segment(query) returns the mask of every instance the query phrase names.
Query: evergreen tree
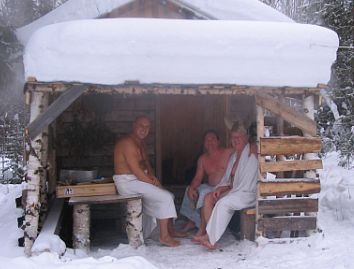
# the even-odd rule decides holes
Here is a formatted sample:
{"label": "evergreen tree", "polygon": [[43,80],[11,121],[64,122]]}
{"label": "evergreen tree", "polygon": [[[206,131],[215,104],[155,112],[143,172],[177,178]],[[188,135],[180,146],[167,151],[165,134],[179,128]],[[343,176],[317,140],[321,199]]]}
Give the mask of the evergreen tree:
{"label": "evergreen tree", "polygon": [[[339,151],[342,158],[341,164],[347,166],[352,163],[354,156],[354,76],[353,39],[354,35],[353,8],[353,0],[262,0],[267,4],[277,9],[295,20],[296,22],[320,25],[332,29],[338,34],[340,42],[340,47],[337,53],[337,59],[332,68],[332,77],[329,83],[328,95],[332,98],[336,107],[325,103],[319,109],[317,115],[317,121],[321,129],[321,133],[325,144],[325,150],[335,149]],[[338,111],[339,117],[334,117],[334,112]]]}

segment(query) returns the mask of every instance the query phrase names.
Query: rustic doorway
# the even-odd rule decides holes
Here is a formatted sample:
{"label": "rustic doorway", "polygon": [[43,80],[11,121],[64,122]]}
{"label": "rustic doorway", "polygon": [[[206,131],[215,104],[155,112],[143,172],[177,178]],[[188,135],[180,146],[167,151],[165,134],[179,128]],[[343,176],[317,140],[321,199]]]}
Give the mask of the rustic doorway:
{"label": "rustic doorway", "polygon": [[211,129],[217,130],[220,135],[221,144],[225,147],[226,133],[224,122],[224,117],[226,113],[227,103],[227,98],[224,96],[202,96],[166,95],[159,98],[159,127],[161,151],[161,162],[162,178],[163,184],[174,185],[187,185],[194,176],[197,159],[203,150],[203,135],[206,130]]}

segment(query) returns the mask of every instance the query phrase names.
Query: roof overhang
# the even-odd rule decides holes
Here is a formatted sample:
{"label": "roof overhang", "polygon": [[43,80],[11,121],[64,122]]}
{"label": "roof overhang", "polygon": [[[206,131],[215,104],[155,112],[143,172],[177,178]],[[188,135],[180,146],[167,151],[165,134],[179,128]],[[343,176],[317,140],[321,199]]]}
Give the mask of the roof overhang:
{"label": "roof overhang", "polygon": [[35,77],[38,81],[49,82],[53,81],[78,82],[108,85],[123,84],[127,81],[138,81],[142,84],[223,84],[280,87],[315,87],[319,84],[325,84],[330,80],[331,65],[335,61],[338,44],[338,38],[335,32],[319,26],[290,23],[257,22],[249,21],[214,21],[146,19],[104,19],[102,20],[85,20],[56,24],[44,27],[35,33],[26,48],[24,59],[26,77]]}

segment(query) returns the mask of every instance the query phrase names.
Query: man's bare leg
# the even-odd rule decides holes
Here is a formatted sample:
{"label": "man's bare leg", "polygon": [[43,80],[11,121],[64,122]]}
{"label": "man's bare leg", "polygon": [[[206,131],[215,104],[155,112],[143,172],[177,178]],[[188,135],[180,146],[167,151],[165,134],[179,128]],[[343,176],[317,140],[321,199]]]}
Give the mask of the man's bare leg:
{"label": "man's bare leg", "polygon": [[200,244],[201,242],[202,236],[206,234],[206,224],[204,216],[204,211],[203,213],[204,206],[201,210],[201,223],[199,228],[197,232],[192,238],[191,240],[195,243],[196,243]]}
{"label": "man's bare leg", "polygon": [[169,227],[169,219],[161,219],[159,220],[160,230],[160,243],[167,246],[171,247],[175,247],[180,245],[180,241],[176,240],[170,235],[168,225]]}
{"label": "man's bare leg", "polygon": [[197,233],[192,237],[192,241],[197,243],[201,243],[203,239],[203,236],[206,235],[206,226],[210,218],[211,214],[216,202],[216,200],[210,192],[209,194],[207,194],[204,200],[204,205],[201,210],[201,224],[199,229]]}

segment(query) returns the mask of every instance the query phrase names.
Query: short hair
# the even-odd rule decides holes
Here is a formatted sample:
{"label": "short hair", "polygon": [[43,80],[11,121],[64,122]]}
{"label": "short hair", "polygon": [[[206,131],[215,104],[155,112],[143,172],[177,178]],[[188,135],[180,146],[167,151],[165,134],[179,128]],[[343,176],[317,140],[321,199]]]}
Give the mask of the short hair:
{"label": "short hair", "polygon": [[205,140],[206,136],[209,134],[214,134],[219,142],[220,140],[219,133],[214,129],[209,129],[205,131],[203,136],[203,140]]}
{"label": "short hair", "polygon": [[244,125],[241,121],[236,121],[235,123],[234,121],[232,128],[231,127],[231,132],[237,132],[241,133],[245,135],[249,135],[248,134],[247,130]]}
{"label": "short hair", "polygon": [[138,122],[139,120],[144,119],[148,120],[150,123],[150,119],[146,116],[144,115],[140,115],[136,117],[133,123],[134,123],[134,124]]}

